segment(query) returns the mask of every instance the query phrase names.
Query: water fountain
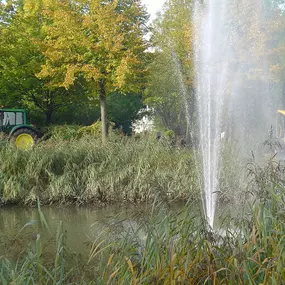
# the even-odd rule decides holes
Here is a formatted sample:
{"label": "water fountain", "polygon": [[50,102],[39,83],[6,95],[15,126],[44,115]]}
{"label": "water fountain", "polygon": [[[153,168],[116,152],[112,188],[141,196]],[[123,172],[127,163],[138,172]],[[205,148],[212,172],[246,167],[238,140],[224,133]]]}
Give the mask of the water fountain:
{"label": "water fountain", "polygon": [[203,189],[204,211],[210,226],[213,227],[219,189],[219,175],[223,140],[230,142],[234,140],[239,144],[243,154],[247,154],[265,139],[270,128],[273,123],[278,104],[278,99],[271,100],[269,88],[273,86],[270,82],[270,59],[267,51],[270,47],[267,40],[271,37],[268,29],[264,29],[267,24],[266,13],[262,0],[258,1],[248,0],[210,0],[206,1],[196,0],[194,9],[197,39],[195,44],[196,62],[196,82],[197,102],[199,113],[200,150],[202,155],[203,167]]}

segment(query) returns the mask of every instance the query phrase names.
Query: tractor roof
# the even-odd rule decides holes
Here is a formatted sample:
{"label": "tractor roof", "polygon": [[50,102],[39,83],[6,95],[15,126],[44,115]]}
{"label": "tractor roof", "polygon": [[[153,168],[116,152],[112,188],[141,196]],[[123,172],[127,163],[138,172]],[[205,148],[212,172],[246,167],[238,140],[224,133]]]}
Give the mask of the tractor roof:
{"label": "tractor roof", "polygon": [[11,112],[27,112],[23,109],[16,109],[8,108],[10,109],[6,108],[0,108],[0,111]]}

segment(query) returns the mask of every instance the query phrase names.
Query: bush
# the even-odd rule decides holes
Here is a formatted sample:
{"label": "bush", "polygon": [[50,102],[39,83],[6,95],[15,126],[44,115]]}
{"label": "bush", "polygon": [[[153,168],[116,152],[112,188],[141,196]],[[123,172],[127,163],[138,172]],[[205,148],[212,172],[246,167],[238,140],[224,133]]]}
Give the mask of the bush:
{"label": "bush", "polygon": [[68,140],[76,137],[77,133],[80,129],[80,126],[76,125],[54,125],[47,128],[43,131],[44,133],[44,139],[52,139],[57,141],[62,140]]}

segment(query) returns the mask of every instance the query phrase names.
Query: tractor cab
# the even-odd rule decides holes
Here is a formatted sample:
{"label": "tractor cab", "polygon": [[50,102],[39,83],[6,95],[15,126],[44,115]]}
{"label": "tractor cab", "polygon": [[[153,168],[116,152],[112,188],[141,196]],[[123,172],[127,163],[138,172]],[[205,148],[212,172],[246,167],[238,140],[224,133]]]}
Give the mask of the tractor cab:
{"label": "tractor cab", "polygon": [[32,148],[36,141],[40,133],[31,125],[27,124],[26,112],[22,109],[0,109],[0,131],[6,135],[10,141],[14,143],[17,148],[26,150]]}
{"label": "tractor cab", "polygon": [[26,124],[26,114],[24,110],[19,110],[21,109],[16,110],[10,109],[0,109],[0,131],[6,133],[11,131],[13,127]]}

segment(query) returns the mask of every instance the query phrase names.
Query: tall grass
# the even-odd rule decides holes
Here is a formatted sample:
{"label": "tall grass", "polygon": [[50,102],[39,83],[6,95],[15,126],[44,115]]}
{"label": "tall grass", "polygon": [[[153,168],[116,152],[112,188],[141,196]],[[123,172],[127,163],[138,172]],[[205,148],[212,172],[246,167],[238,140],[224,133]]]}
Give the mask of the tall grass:
{"label": "tall grass", "polygon": [[110,284],[118,285],[137,284],[145,285],[152,284],[258,284],[284,284],[285,276],[285,228],[284,219],[274,215],[269,206],[257,201],[248,207],[247,216],[222,225],[223,231],[213,231],[208,228],[200,213],[193,211],[191,203],[178,214],[171,214],[160,204],[154,204],[147,220],[142,221],[139,227],[135,230],[130,230],[110,239],[104,238],[103,234],[98,233],[98,237],[92,244],[89,256],[81,260],[69,251],[65,243],[66,235],[60,223],[56,239],[56,248],[50,257],[45,256],[40,235],[34,242],[34,246],[24,251],[16,261],[2,257],[0,275],[1,284]]}
{"label": "tall grass", "polygon": [[285,276],[285,264],[284,223],[280,223],[279,219],[271,215],[270,211],[257,204],[253,208],[253,221],[250,227],[245,221],[235,229],[228,227],[222,235],[217,235],[209,231],[204,224],[199,223],[199,218],[184,212],[178,217],[171,217],[162,213],[154,217],[149,224],[144,226],[147,233],[145,240],[138,242],[138,236],[131,235],[123,239],[116,247],[124,249],[116,253],[113,249],[113,254],[107,263],[103,276],[100,280],[101,284],[283,284]]}
{"label": "tall grass", "polygon": [[80,139],[71,139],[67,140],[53,139],[40,143],[31,151],[21,151],[11,147],[0,148],[0,198],[3,203],[20,203],[24,204],[35,203],[38,196],[44,204],[50,204],[55,202],[64,203],[88,203],[97,202],[104,203],[153,201],[155,197],[160,196],[162,200],[170,201],[180,199],[187,200],[188,198],[199,199],[199,189],[192,155],[189,149],[174,148],[152,139],[121,138],[117,136],[111,137],[108,143],[103,145],[100,140],[90,136],[85,136]]}
{"label": "tall grass", "polygon": [[[230,215],[228,211],[221,215],[221,222],[217,230],[210,229],[196,205],[191,199],[179,213],[171,213],[163,205],[161,197],[168,200],[191,196],[196,199],[196,177],[194,168],[188,166],[194,164],[189,150],[172,148],[150,140],[112,140],[105,146],[98,141],[85,137],[77,141],[52,141],[38,146],[32,153],[15,151],[9,148],[1,150],[1,154],[9,159],[2,164],[3,196],[8,195],[4,188],[18,185],[12,197],[6,200],[29,202],[37,201],[37,195],[44,203],[58,201],[62,202],[73,201],[82,202],[94,199],[101,202],[116,201],[147,201],[154,200],[152,208],[149,212],[147,218],[141,219],[138,227],[123,231],[114,222],[109,233],[103,232],[91,243],[89,255],[83,258],[71,252],[66,245],[66,233],[60,223],[55,239],[55,246],[53,251],[47,254],[39,234],[29,248],[23,248],[16,257],[1,256],[0,284],[104,284],[124,285],[135,284],[139,285],[184,284],[249,284],[253,285],[268,284],[284,284],[285,276],[285,174],[285,168],[272,157],[265,166],[259,167],[254,158],[248,165],[248,173],[249,182],[237,215]],[[38,207],[40,221],[42,226],[49,229],[40,207]],[[0,238],[0,247],[7,246],[7,241]],[[195,187],[189,192],[190,184]],[[10,178],[5,177],[9,172]]]}

